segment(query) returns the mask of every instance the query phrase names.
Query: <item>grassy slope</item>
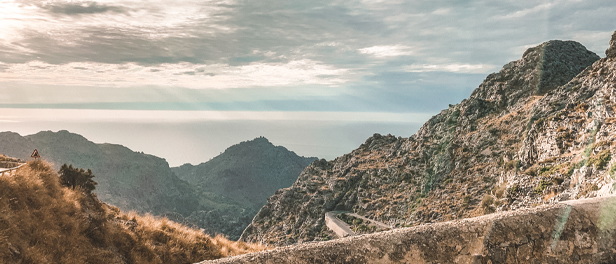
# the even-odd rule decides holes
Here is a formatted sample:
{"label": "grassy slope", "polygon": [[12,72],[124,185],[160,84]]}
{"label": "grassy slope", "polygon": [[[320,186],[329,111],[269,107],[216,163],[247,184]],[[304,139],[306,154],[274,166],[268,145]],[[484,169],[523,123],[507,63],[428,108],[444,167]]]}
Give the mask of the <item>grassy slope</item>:
{"label": "grassy slope", "polygon": [[191,263],[207,259],[214,259],[227,256],[262,250],[261,246],[229,241],[222,237],[212,238],[197,230],[191,229],[171,221],[150,216],[140,216],[135,213],[123,213],[118,209],[102,203],[94,196],[88,195],[80,191],[62,187],[59,183],[57,174],[48,163],[36,160],[17,170],[13,176],[0,176],[0,263]]}

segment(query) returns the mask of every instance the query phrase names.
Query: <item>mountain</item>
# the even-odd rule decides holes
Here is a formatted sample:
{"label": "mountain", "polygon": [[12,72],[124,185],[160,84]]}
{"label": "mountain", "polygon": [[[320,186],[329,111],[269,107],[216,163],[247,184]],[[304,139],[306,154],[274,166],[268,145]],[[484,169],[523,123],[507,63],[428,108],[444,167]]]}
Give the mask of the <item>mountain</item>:
{"label": "mountain", "polygon": [[143,263],[188,263],[263,250],[262,246],[230,241],[220,236],[212,238],[197,230],[189,228],[165,219],[122,212],[117,208],[101,202],[87,191],[62,186],[55,169],[49,164],[43,161],[37,160],[28,163],[10,174],[0,175],[0,257],[0,263],[102,263],[108,264]]}
{"label": "mountain", "polygon": [[277,245],[287,245],[301,242],[326,240],[328,232],[324,222],[324,213],[334,210],[353,211],[361,215],[397,226],[412,226],[425,223],[438,222],[552,203],[565,200],[607,195],[613,192],[615,182],[613,176],[616,170],[614,137],[616,133],[616,115],[614,111],[616,96],[616,32],[603,60],[580,44],[572,41],[549,41],[525,51],[521,59],[507,64],[497,73],[490,74],[469,98],[442,111],[425,123],[417,133],[408,138],[374,135],[357,149],[332,161],[320,160],[307,167],[292,186],[277,192],[259,212],[242,235],[241,240]]}
{"label": "mountain", "polygon": [[237,239],[259,209],[266,203],[267,198],[274,194],[278,189],[289,187],[296,181],[301,171],[317,158],[311,158],[301,157],[281,146],[275,146],[262,136],[253,140],[239,143],[228,148],[222,153],[209,161],[195,166],[187,164],[171,169],[178,177],[196,187],[201,198],[201,209],[190,216],[188,220],[204,227],[210,233],[220,232],[228,235],[232,239]]}
{"label": "mountain", "polygon": [[98,183],[95,192],[102,201],[117,206],[123,210],[132,210],[167,216],[177,221],[198,226],[211,235],[223,234],[232,239],[238,239],[242,232],[250,223],[254,216],[276,190],[291,186],[303,169],[316,159],[301,157],[281,146],[275,146],[265,138],[261,137],[229,147],[225,152],[207,162],[195,166],[187,164],[171,169],[165,160],[155,156],[133,151],[121,145],[93,143],[82,136],[64,130],[56,132],[45,131],[32,135],[24,136],[11,132],[0,132],[0,152],[29,161],[32,150],[37,149],[43,158],[53,163],[57,171],[63,163],[71,164],[76,167],[92,169]]}
{"label": "mountain", "polygon": [[96,144],[79,135],[64,130],[57,132],[45,131],[23,137],[15,132],[0,132],[0,153],[26,160],[31,159],[30,155],[34,149],[38,150],[42,158],[52,162],[56,170],[64,163],[71,164],[76,167],[92,169],[95,176],[94,180],[98,182],[95,192],[102,201],[117,206],[123,210],[136,210],[140,212],[149,212],[156,215],[161,215],[178,213],[187,216],[198,209],[199,201],[189,184],[181,180],[173,173],[164,159],[154,156],[132,151],[124,146],[111,144]]}

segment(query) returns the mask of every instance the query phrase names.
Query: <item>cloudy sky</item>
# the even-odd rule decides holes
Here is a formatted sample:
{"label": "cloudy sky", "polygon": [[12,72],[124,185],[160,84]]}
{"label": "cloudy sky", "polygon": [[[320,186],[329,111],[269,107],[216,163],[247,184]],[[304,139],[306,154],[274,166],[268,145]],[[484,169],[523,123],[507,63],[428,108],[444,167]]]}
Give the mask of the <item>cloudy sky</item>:
{"label": "cloudy sky", "polygon": [[300,154],[331,159],[354,149],[373,133],[392,134],[407,137],[413,134],[429,117],[467,97],[489,73],[497,71],[506,63],[520,58],[524,50],[551,39],[577,40],[602,57],[616,25],[616,3],[612,0],[495,1],[373,0],[330,1],[270,0],[247,1],[235,0],[132,1],[128,0],[71,1],[0,0],[0,131],[16,131],[23,135],[45,130],[69,129],[96,142],[117,143],[165,158],[173,165],[206,161],[233,144],[262,135]]}

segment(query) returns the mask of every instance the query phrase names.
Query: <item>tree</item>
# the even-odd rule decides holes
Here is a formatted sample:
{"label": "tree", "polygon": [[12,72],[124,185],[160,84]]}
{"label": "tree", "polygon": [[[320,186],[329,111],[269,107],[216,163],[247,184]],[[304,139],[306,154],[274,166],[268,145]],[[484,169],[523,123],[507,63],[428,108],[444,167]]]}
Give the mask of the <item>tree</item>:
{"label": "tree", "polygon": [[88,193],[94,190],[97,183],[92,179],[94,176],[90,168],[85,172],[85,169],[75,168],[71,165],[63,164],[59,172],[61,184],[74,190],[76,187],[81,189]]}

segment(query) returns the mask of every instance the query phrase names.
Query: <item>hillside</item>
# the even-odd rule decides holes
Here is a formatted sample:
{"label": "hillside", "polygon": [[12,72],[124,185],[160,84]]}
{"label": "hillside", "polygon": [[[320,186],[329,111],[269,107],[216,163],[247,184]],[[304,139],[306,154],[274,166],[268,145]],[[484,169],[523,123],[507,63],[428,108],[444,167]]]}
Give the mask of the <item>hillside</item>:
{"label": "hillside", "polygon": [[264,247],[237,242],[233,242],[221,237],[212,238],[197,230],[191,229],[165,219],[122,212],[117,208],[101,202],[94,196],[78,188],[74,190],[62,186],[54,168],[44,161],[30,161],[11,175],[5,174],[0,177],[0,254],[0,263],[129,263],[192,263],[206,259],[213,259],[262,250]]}
{"label": "hillside", "polygon": [[612,194],[614,166],[616,118],[614,110],[616,75],[616,32],[606,53],[609,57],[602,59],[575,41],[549,41],[526,51],[521,59],[507,64],[497,73],[490,74],[469,98],[444,110],[424,124],[416,134],[408,138],[374,135],[357,149],[332,161],[321,160],[307,167],[292,186],[277,192],[259,212],[242,235],[242,240],[277,245],[285,245],[309,241],[326,240],[328,232],[324,224],[324,213],[334,210],[346,210],[398,226],[409,226],[477,216],[497,211],[508,211],[566,200]]}
{"label": "hillside", "polygon": [[119,207],[123,210],[136,210],[140,212],[148,212],[158,215],[164,215],[170,213],[178,213],[187,216],[198,208],[199,201],[189,185],[176,177],[165,160],[154,156],[132,151],[124,146],[111,144],[96,144],[79,135],[64,130],[57,132],[45,131],[23,137],[15,132],[0,132],[0,153],[26,160],[30,159],[30,154],[36,148],[43,158],[53,163],[56,170],[64,163],[71,164],[77,167],[92,169],[98,183],[96,193],[101,200]]}
{"label": "hillside", "polygon": [[317,158],[311,158],[301,157],[281,146],[275,146],[264,137],[260,137],[252,140],[239,143],[228,148],[222,153],[209,161],[195,166],[187,164],[172,169],[180,179],[184,180],[198,189],[198,195],[201,199],[201,209],[189,216],[188,221],[196,223],[211,233],[221,232],[228,235],[232,239],[238,238],[257,212],[266,202],[267,198],[274,194],[278,189],[289,187],[294,183],[302,170]]}

